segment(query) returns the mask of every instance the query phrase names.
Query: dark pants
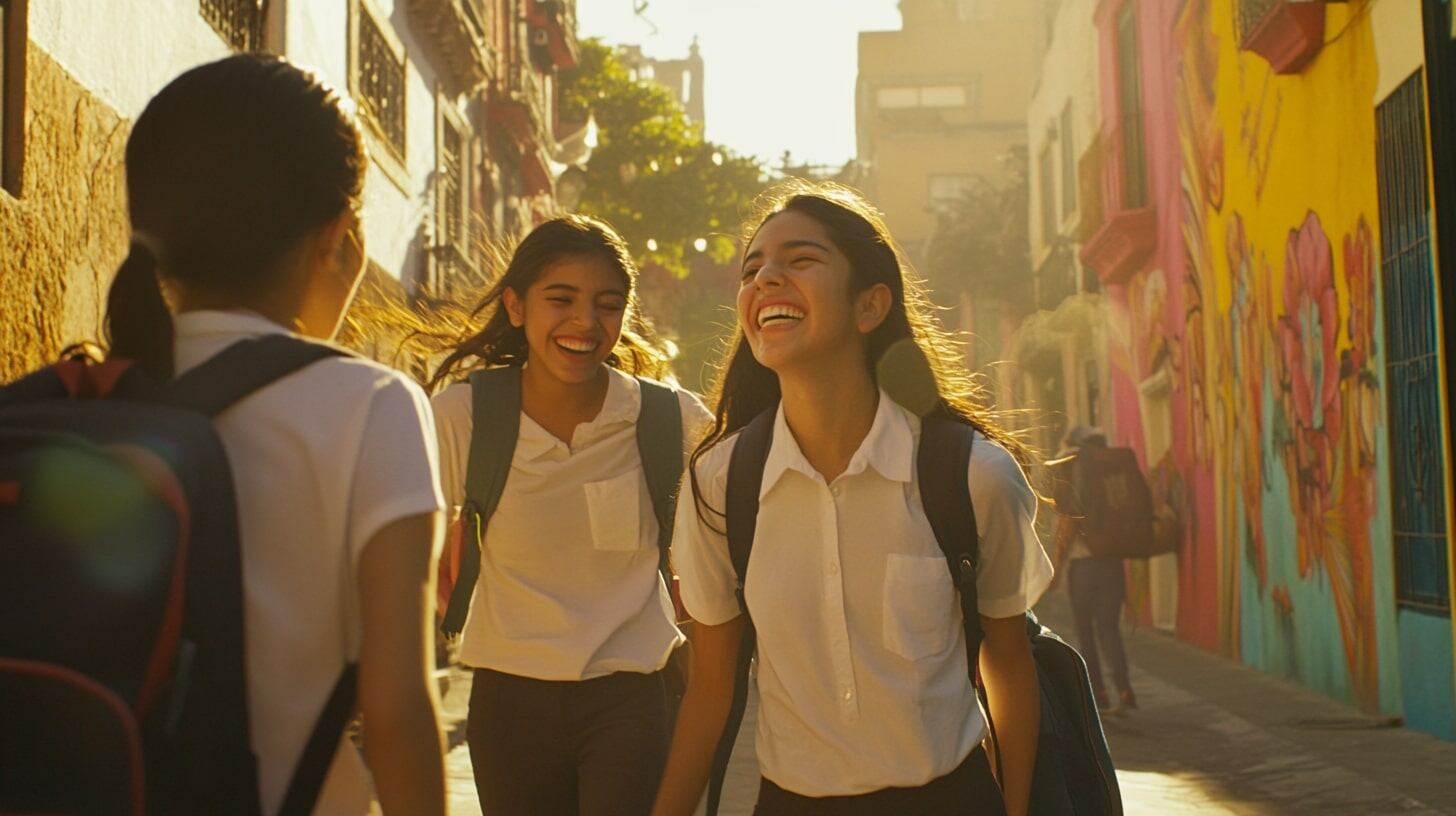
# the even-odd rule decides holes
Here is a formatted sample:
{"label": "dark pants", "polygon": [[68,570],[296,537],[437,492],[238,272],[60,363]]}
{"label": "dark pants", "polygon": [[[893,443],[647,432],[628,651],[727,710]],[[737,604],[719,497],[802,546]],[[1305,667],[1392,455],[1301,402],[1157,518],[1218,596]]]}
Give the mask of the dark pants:
{"label": "dark pants", "polygon": [[1129,691],[1128,665],[1120,628],[1121,611],[1125,595],[1125,581],[1122,561],[1113,559],[1079,558],[1069,561],[1069,589],[1076,622],[1078,648],[1087,664],[1093,688],[1099,695],[1104,693],[1101,658],[1105,653],[1116,691]]}
{"label": "dark pants", "polygon": [[662,674],[619,673],[582,681],[541,681],[477,668],[473,677],[467,734],[481,812],[495,816],[634,816],[650,812],[667,753]]}
{"label": "dark pants", "polygon": [[1004,816],[1005,810],[1000,790],[992,774],[985,749],[979,746],[953,771],[922,786],[911,788],[888,788],[854,796],[808,797],[787,791],[766,779],[762,779],[754,816],[886,816],[890,814],[915,814],[919,816]]}

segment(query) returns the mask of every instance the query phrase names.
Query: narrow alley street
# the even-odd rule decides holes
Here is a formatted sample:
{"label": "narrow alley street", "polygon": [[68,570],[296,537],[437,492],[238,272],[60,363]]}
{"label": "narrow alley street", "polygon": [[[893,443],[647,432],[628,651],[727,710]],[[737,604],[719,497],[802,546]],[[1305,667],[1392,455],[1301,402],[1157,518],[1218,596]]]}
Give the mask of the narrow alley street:
{"label": "narrow alley street", "polygon": [[[1141,628],[1126,632],[1139,708],[1127,715],[1105,718],[1128,816],[1178,816],[1184,813],[1217,816],[1380,816],[1384,814],[1456,814],[1456,745],[1367,717],[1352,708],[1289,683],[1197,649],[1160,632]],[[473,787],[464,720],[469,691],[468,675],[456,670],[446,697],[451,814],[480,814]],[[757,770],[752,746],[753,712],[750,708],[729,775],[722,816],[748,816],[756,794]],[[1069,632],[1064,597],[1058,593],[1037,607],[1044,620],[1058,632]]]}

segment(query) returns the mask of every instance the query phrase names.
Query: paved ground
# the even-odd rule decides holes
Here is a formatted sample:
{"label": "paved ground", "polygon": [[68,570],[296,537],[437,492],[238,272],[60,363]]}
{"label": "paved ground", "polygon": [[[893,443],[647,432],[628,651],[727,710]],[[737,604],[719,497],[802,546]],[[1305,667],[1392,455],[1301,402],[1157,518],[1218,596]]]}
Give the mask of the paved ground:
{"label": "paved ground", "polygon": [[[1141,629],[1126,634],[1140,708],[1126,716],[1108,717],[1106,723],[1128,816],[1232,815],[1377,816],[1384,814],[1456,814],[1456,745],[1369,719],[1356,710],[1305,689],[1198,650],[1162,633]],[[469,680],[458,672],[446,697],[447,726],[451,729],[450,773],[452,814],[478,814],[464,739],[464,714]],[[758,778],[752,746],[752,700],[726,786],[723,816],[750,815]],[[1038,610],[1052,627],[1067,632],[1062,598],[1052,597]]]}

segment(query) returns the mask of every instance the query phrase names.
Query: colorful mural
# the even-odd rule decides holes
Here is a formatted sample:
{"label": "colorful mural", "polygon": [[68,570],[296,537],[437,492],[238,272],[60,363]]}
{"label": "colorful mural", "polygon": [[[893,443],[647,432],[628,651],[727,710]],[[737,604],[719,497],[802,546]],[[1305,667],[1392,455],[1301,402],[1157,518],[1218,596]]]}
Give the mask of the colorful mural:
{"label": "colorful mural", "polygon": [[[1378,208],[1374,139],[1375,46],[1369,24],[1353,10],[1330,7],[1330,26],[1342,32],[1304,73],[1276,77],[1262,58],[1237,48],[1230,3],[1189,0],[1168,20],[1160,9],[1143,14],[1143,54],[1174,54],[1168,87],[1146,86],[1155,193],[1161,227],[1158,255],[1110,299],[1127,318],[1126,347],[1111,350],[1122,400],[1166,365],[1173,381],[1167,419],[1144,414],[1148,403],[1115,405],[1118,424],[1169,421],[1175,438],[1165,461],[1147,463],[1150,469],[1175,472],[1176,499],[1189,528],[1179,567],[1179,631],[1184,637],[1376,712],[1401,713],[1393,581],[1376,263]],[[1119,439],[1137,440],[1119,426]]]}

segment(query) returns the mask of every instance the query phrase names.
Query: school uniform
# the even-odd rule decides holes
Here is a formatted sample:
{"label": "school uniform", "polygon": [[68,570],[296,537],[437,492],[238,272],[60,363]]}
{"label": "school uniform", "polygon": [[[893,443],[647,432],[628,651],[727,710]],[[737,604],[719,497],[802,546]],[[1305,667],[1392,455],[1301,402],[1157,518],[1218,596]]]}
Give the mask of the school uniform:
{"label": "school uniform", "polygon": [[[340,357],[318,361],[254,393],[220,414],[215,424],[230,463],[237,506],[244,598],[245,654],[253,747],[257,757],[263,813],[276,813],[313,725],[345,664],[357,660],[362,633],[357,578],[362,548],[380,529],[402,518],[441,511],[432,416],[424,391],[398,372],[367,360]],[[179,375],[240,340],[287,331],[256,313],[237,311],[191,311],[175,317],[175,359]],[[321,815],[370,813],[373,788],[359,750],[346,737],[341,742],[314,810]]]}
{"label": "school uniform", "polygon": [[[616,369],[609,369],[608,389],[599,415],[577,426],[568,445],[523,414],[504,493],[484,533],[479,576],[460,638],[459,660],[476,669],[468,730],[478,790],[487,813],[646,813],[660,776],[667,740],[661,671],[684,637],[676,625],[672,602],[659,573],[658,528],[637,448],[637,421],[642,406],[640,382]],[[434,397],[444,493],[450,506],[463,504],[473,419],[470,385],[457,383]],[[678,391],[686,447],[713,418],[692,394]]]}
{"label": "school uniform", "polygon": [[[969,796],[990,799],[987,812],[999,812],[999,796],[979,747],[987,732],[986,720],[968,678],[963,619],[944,557],[922,508],[915,461],[920,420],[881,391],[872,427],[841,476],[828,484],[805,458],[779,410],[762,482],[754,545],[745,577],[746,601],[757,629],[759,703],[756,745],[764,781],[760,813],[874,812],[874,802],[894,802],[901,812],[939,812],[940,803],[955,801],[963,813]],[[996,443],[978,436],[969,465],[969,491],[980,531],[979,612],[1000,619],[1024,613],[1048,586],[1053,569],[1033,529],[1036,499],[1015,459]],[[684,605],[695,620],[711,626],[741,615],[726,538],[701,518],[686,496],[678,508],[673,549]],[[727,474],[736,436],[711,449],[698,463],[697,478],[709,507],[724,508]]]}

